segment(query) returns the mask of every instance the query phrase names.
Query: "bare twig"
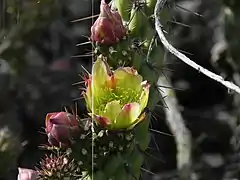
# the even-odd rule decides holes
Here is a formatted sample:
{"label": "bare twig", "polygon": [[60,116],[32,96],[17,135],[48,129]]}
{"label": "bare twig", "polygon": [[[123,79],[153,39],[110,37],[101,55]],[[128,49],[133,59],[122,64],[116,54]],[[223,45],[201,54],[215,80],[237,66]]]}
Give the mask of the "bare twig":
{"label": "bare twig", "polygon": [[169,43],[166,38],[162,30],[162,26],[160,21],[160,17],[159,15],[167,0],[157,0],[157,1],[154,12],[155,22],[155,27],[159,37],[161,41],[167,50],[171,53],[177,57],[185,63],[207,76],[212,79],[222,84],[227,88],[230,90],[232,90],[240,94],[240,87],[229,81],[225,81],[222,77],[204,68],[197,64],[193,61],[180,52]]}
{"label": "bare twig", "polygon": [[[177,151],[177,165],[179,172],[180,179],[189,179],[191,172],[191,135],[184,123],[184,121],[182,117],[178,107],[178,103],[175,96],[174,91],[173,89],[165,88],[161,88],[161,91],[159,91],[162,95],[167,97],[164,100],[168,107],[168,109],[165,109],[167,123],[171,131],[175,138]],[[170,86],[166,79],[164,77],[160,77],[159,79],[159,83],[164,84],[167,86]]]}

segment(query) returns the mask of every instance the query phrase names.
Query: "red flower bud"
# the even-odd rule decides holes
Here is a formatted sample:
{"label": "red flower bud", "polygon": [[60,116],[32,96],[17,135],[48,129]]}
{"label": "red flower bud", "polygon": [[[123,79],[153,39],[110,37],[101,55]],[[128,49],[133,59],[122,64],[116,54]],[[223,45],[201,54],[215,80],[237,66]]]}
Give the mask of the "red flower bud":
{"label": "red flower bud", "polygon": [[120,14],[116,11],[112,11],[109,6],[104,0],[101,1],[100,10],[100,14],[98,18],[95,22],[91,28],[91,40],[98,43],[106,45],[110,45],[115,43],[122,39],[125,34],[126,34],[126,30],[124,26],[123,25],[122,20]]}
{"label": "red flower bud", "polygon": [[37,180],[37,172],[31,169],[19,168],[18,167],[19,172],[18,176],[18,180]]}
{"label": "red flower bud", "polygon": [[69,113],[65,112],[55,112],[53,113],[48,113],[46,116],[46,128],[45,130],[48,136],[48,140],[51,145],[58,146],[60,145],[65,146],[69,146],[71,142],[71,139],[76,136],[79,132],[79,129],[78,122],[75,116]]}

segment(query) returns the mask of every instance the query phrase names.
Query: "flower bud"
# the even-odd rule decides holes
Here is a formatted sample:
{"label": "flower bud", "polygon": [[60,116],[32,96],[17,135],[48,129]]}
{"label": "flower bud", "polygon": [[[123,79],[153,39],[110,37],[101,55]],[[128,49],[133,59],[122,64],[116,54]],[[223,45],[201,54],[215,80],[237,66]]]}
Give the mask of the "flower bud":
{"label": "flower bud", "polygon": [[19,168],[18,167],[19,172],[18,176],[18,180],[37,180],[37,172],[31,169]]}
{"label": "flower bud", "polygon": [[45,128],[48,138],[48,140],[51,145],[58,146],[69,146],[71,143],[71,139],[76,136],[79,132],[78,120],[77,119],[75,116],[69,113],[65,112],[55,112],[53,113],[48,113],[46,116],[46,130]]}
{"label": "flower bud", "polygon": [[109,6],[104,0],[101,1],[100,10],[100,14],[98,18],[95,22],[91,28],[91,40],[100,44],[109,45],[113,44],[117,42],[121,39],[122,39],[125,34],[126,34],[126,30],[124,26],[123,25],[121,17],[117,11],[112,11]]}

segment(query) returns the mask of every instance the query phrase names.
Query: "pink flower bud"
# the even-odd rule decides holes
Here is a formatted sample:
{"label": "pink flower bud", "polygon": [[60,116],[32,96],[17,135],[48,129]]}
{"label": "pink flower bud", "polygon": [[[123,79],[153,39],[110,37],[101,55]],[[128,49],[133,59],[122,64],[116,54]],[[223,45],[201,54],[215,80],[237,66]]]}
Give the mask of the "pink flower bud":
{"label": "pink flower bud", "polygon": [[69,146],[71,142],[71,139],[76,136],[79,132],[79,128],[77,118],[73,115],[69,113],[65,112],[55,112],[53,113],[48,113],[46,116],[46,128],[45,130],[47,134],[49,143],[52,145],[57,146],[61,145],[64,146]]}
{"label": "pink flower bud", "polygon": [[37,172],[31,169],[19,168],[18,167],[19,172],[18,176],[18,180],[37,180]]}
{"label": "pink flower bud", "polygon": [[113,44],[117,42],[121,39],[122,39],[125,34],[126,34],[126,30],[124,26],[123,25],[122,20],[120,14],[116,11],[112,11],[109,6],[104,0],[101,1],[100,10],[100,14],[98,18],[95,22],[91,28],[91,40],[100,44],[109,45]]}

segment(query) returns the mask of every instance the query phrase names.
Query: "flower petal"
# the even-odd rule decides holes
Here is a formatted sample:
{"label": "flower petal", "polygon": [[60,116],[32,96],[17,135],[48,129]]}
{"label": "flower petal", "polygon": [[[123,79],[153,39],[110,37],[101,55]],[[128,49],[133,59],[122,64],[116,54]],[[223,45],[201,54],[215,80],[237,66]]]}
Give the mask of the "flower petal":
{"label": "flower petal", "polygon": [[65,119],[67,118],[66,113],[67,112],[53,112],[55,113],[51,113],[47,114],[47,119],[53,123],[62,124],[66,124],[70,123]]}
{"label": "flower petal", "polygon": [[116,42],[116,37],[113,30],[114,30],[113,25],[109,19],[105,17],[103,17],[98,19],[97,19],[91,28],[91,40],[97,42],[99,42],[103,44],[107,45],[114,44],[112,43]]}
{"label": "flower petal", "polygon": [[58,145],[59,147],[59,142],[55,139],[56,138],[52,136],[51,133],[49,133],[47,134],[48,140],[48,142],[52,145],[57,147]]}
{"label": "flower petal", "polygon": [[70,144],[71,133],[69,127],[68,127],[64,125],[56,125],[54,124],[50,134],[49,136],[51,136],[59,142],[63,143],[64,144]]}
{"label": "flower petal", "polygon": [[145,119],[146,115],[146,114],[144,111],[131,125],[128,129],[132,129],[133,128],[139,123]]}
{"label": "flower petal", "polygon": [[45,120],[46,126],[46,132],[49,133],[47,132],[51,131],[52,127],[54,123],[61,124],[68,124],[68,121],[66,121],[66,117],[65,113],[67,112],[51,112],[53,113],[48,113],[46,116]]}
{"label": "flower petal", "polygon": [[105,108],[103,116],[107,117],[110,121],[114,124],[117,117],[121,111],[122,109],[120,103],[120,101],[115,101],[117,100],[113,101],[112,101],[108,103],[107,104]]}
{"label": "flower petal", "polygon": [[106,117],[101,116],[97,115],[93,115],[94,118],[100,126],[105,127],[111,124],[111,121]]}
{"label": "flower petal", "polygon": [[92,71],[93,83],[95,86],[100,85],[104,85],[106,81],[108,78],[108,74],[106,66],[102,59],[102,58],[101,54],[97,59],[93,65]]}
{"label": "flower petal", "polygon": [[108,70],[106,66],[106,65],[102,59],[103,58],[100,54],[97,59],[93,66],[92,71],[92,82],[91,84],[93,92],[92,93],[95,98],[104,94],[101,93],[105,92],[103,90],[105,87],[106,83],[109,79]]}
{"label": "flower petal", "polygon": [[147,106],[148,102],[149,94],[150,84],[146,82],[148,81],[143,81],[142,84],[143,90],[140,97],[139,102],[141,107],[141,111]]}
{"label": "flower petal", "polygon": [[115,24],[114,22],[114,28],[116,37],[120,39],[124,38],[123,37],[126,33],[126,29],[123,24],[122,21],[122,19],[120,15],[117,11],[113,11],[115,12],[112,12]]}
{"label": "flower petal", "polygon": [[93,97],[88,94],[90,93],[86,92],[82,92],[82,96],[84,97],[86,104],[87,110],[91,112],[92,110],[93,112],[92,107],[93,109],[92,104]]}
{"label": "flower petal", "polygon": [[130,103],[125,105],[124,106],[118,116],[114,125],[115,127],[119,129],[120,128],[129,128],[137,119],[141,113],[141,109],[140,104],[139,104],[135,102],[134,103]]}
{"label": "flower petal", "polygon": [[121,67],[123,68],[118,68],[118,69],[114,71],[114,75],[116,79],[116,86],[119,87],[123,88],[132,89],[138,92],[140,91],[142,87],[141,88],[141,83],[143,79],[141,75],[139,75],[135,69],[128,67]]}
{"label": "flower petal", "polygon": [[123,24],[120,14],[116,11],[111,10],[111,7],[103,0],[101,1],[100,10],[100,14],[99,16],[91,28],[91,40],[100,44],[109,45],[116,43],[121,39],[123,38],[123,37],[126,33],[126,29]]}
{"label": "flower petal", "polygon": [[51,121],[50,122],[50,118],[56,114],[56,112],[52,113],[48,113],[46,116],[45,120],[46,132],[48,133],[51,129],[53,125]]}

